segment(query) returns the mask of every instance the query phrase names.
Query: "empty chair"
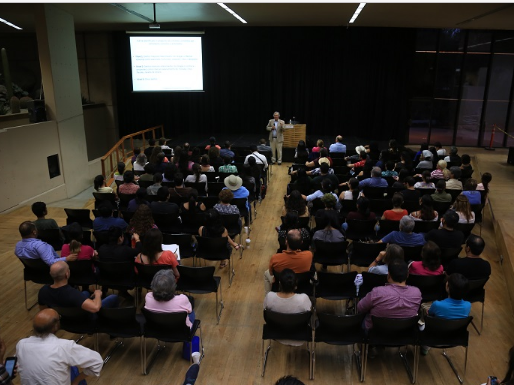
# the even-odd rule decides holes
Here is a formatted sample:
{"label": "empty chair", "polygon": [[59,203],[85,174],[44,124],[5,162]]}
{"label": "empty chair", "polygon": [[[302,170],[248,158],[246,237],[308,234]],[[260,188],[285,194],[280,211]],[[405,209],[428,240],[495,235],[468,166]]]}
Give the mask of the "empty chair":
{"label": "empty chair", "polygon": [[147,265],[139,263],[135,263],[134,265],[137,271],[137,286],[143,288],[150,290],[152,281],[154,276],[158,271],[163,270],[168,270],[173,267],[170,265]]}
{"label": "empty chair", "polygon": [[346,234],[347,239],[356,240],[364,239],[369,238],[374,238],[376,234],[375,229],[376,220],[367,220],[347,219],[348,228]]}
{"label": "empty chair", "polygon": [[197,258],[202,258],[206,260],[215,261],[229,260],[229,286],[231,286],[232,281],[235,274],[235,270],[233,269],[232,264],[231,253],[227,246],[228,241],[226,237],[218,237],[214,238],[197,236],[198,245],[196,254]]}
{"label": "empty chair", "polygon": [[37,304],[37,302],[29,307],[27,300],[27,281],[31,281],[37,284],[43,285],[48,284],[52,284],[53,280],[50,274],[50,266],[46,264],[43,260],[39,259],[18,258],[24,266],[24,288],[25,306],[28,311]]}
{"label": "empty chair", "polygon": [[356,297],[356,288],[354,282],[357,272],[344,273],[339,273],[317,272],[316,298],[321,298],[331,300],[348,300]]}
{"label": "empty chair", "polygon": [[[91,335],[97,333],[97,326],[96,319],[92,318],[90,313],[84,310],[80,307],[72,307],[68,308],[60,307],[55,307],[54,310],[60,315],[60,323],[61,329],[67,331],[67,332],[81,335],[75,342],[77,343],[85,337],[83,336],[87,334]],[[98,338],[95,338],[94,345],[94,350],[98,351]]]}
{"label": "empty chair", "polygon": [[447,360],[459,381],[461,384],[463,381],[456,369],[451,359],[446,353],[446,349],[454,347],[461,346],[465,348],[464,367],[464,375],[466,372],[468,351],[469,333],[467,329],[473,318],[470,316],[466,318],[458,319],[446,319],[427,316],[425,318],[425,329],[420,334],[420,339],[419,344],[427,347],[443,349],[443,355]]}
{"label": "empty chair", "polygon": [[465,241],[468,238],[472,231],[475,225],[475,223],[457,223],[454,227],[454,231],[459,231],[463,232]]}
{"label": "empty chair", "polygon": [[[280,313],[265,309],[264,314],[265,325],[263,325],[262,342],[262,372],[261,376],[264,376],[269,351],[271,348],[271,340],[279,340],[297,341],[301,343],[307,342],[309,355],[309,378],[314,380],[313,373],[313,361],[315,353],[314,330],[311,325],[312,311],[294,314]],[[269,344],[265,350],[265,340],[269,340]]]}
{"label": "empty chair", "polygon": [[[177,283],[177,291],[180,291],[195,294],[201,294],[216,293],[216,309],[217,325],[219,323],[224,306],[222,294],[222,289],[220,283],[222,278],[214,275],[215,268],[213,266],[201,267],[191,267],[178,265],[180,266],[177,267],[180,274],[180,278]],[[220,295],[220,299],[218,304],[218,290]]]}
{"label": "empty chair", "polygon": [[343,265],[348,263],[348,256],[346,250],[348,246],[348,241],[340,242],[325,242],[321,240],[315,240],[315,251],[313,257],[313,263],[331,266],[337,266],[341,265],[341,269]]}
{"label": "empty chair", "polygon": [[468,293],[464,296],[464,300],[472,303],[479,302],[482,304],[481,318],[480,331],[472,321],[473,326],[479,335],[480,335],[483,329],[483,324],[485,301],[485,285],[488,281],[489,277],[481,279],[473,280],[469,280],[469,289]]}
{"label": "empty chair", "polygon": [[[133,289],[137,285],[134,265],[134,261],[126,262],[114,262],[94,261],[95,266],[97,267],[98,275],[97,281],[98,285],[108,287],[115,290],[128,290]],[[136,303],[137,301],[137,295],[136,298]]]}
{"label": "empty chair", "polygon": [[117,207],[116,197],[116,193],[103,193],[93,192],[93,195],[95,199],[95,209],[97,209],[100,205],[102,203],[105,201],[109,201],[111,203],[112,207]]}
{"label": "empty chair", "polygon": [[49,244],[57,251],[61,250],[63,245],[63,242],[60,229],[44,229],[42,230],[38,230],[38,234],[37,238]]}
{"label": "empty chair", "polygon": [[[317,313],[318,323],[315,333],[315,343],[321,342],[333,345],[351,345],[360,344],[360,351],[353,350],[353,354],[360,376],[362,382],[363,380],[363,367],[360,353],[364,351],[364,347],[367,337],[362,325],[365,314],[347,315],[337,315],[320,312]],[[315,369],[315,358],[313,362],[314,366],[313,373]]]}
{"label": "empty chair", "polygon": [[366,186],[368,187],[364,187],[363,192],[364,196],[371,200],[378,199],[384,199],[385,196],[387,192],[387,187],[370,187]]}
{"label": "empty chair", "polygon": [[373,262],[380,252],[385,250],[388,244],[382,243],[375,243],[353,242],[352,245],[352,250],[349,255],[349,264],[361,267],[367,267]]}
{"label": "empty chair", "polygon": [[158,313],[142,308],[142,313],[145,320],[143,334],[143,374],[147,374],[149,366],[147,362],[147,348],[146,339],[153,338],[157,339],[157,353],[161,351],[160,341],[173,343],[180,342],[188,342],[190,349],[190,363],[192,363],[192,341],[197,332],[200,331],[200,352],[203,356],[203,342],[200,325],[201,321],[197,318],[190,329],[186,324],[185,320],[188,315],[187,312],[167,313]]}
{"label": "empty chair", "polygon": [[[225,184],[220,182],[208,182],[207,186],[208,190],[208,195],[218,197],[219,193],[225,186]],[[211,174],[209,173],[208,173],[206,174]]]}
{"label": "empty chair", "polygon": [[416,246],[408,247],[402,246],[402,248],[404,252],[404,260],[407,261],[421,261],[421,253],[423,246]]}
{"label": "empty chair", "polygon": [[92,285],[96,285],[97,281],[97,277],[93,269],[93,262],[90,260],[76,260],[78,261],[67,262],[69,266],[70,272],[70,277],[68,283],[72,286],[79,286],[86,287]]}
{"label": "empty chair", "polygon": [[65,212],[67,215],[66,224],[69,225],[74,222],[78,222],[84,230],[91,230],[93,226],[92,221],[90,217],[90,209],[74,209],[64,208]]}
{"label": "empty chair", "polygon": [[435,230],[439,228],[439,221],[415,221],[414,226],[414,230],[412,230],[416,233],[427,233],[432,230]]}

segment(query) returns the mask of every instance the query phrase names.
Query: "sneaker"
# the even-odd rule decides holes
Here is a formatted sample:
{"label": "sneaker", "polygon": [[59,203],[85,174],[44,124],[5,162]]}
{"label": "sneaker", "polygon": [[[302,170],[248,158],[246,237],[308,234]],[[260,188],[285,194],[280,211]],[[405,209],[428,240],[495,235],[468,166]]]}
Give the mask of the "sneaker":
{"label": "sneaker", "polygon": [[199,364],[200,362],[201,355],[200,352],[193,352],[192,355],[192,360],[194,364]]}
{"label": "sneaker", "polygon": [[278,165],[281,165],[283,163],[280,161],[278,161]]}

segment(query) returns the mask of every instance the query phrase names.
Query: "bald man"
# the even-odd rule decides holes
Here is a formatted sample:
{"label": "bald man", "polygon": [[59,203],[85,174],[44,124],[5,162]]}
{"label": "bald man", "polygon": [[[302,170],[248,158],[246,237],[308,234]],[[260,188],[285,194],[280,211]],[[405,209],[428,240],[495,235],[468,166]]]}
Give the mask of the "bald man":
{"label": "bald man", "polygon": [[340,135],[338,135],[335,140],[335,143],[331,144],[329,148],[329,152],[332,153],[337,153],[335,152],[342,153],[346,153],[346,145],[343,144],[343,137]]}
{"label": "bald man", "polygon": [[54,281],[53,285],[45,285],[40,289],[38,297],[38,302],[40,309],[60,307],[68,308],[71,307],[80,307],[84,310],[91,313],[97,313],[101,307],[110,308],[118,307],[119,301],[117,295],[111,295],[102,300],[102,290],[95,290],[93,295],[86,291],[82,292],[70,286],[68,282],[70,275],[70,270],[68,264],[63,261],[59,261],[50,266],[50,274]]}
{"label": "bald man", "polygon": [[[54,309],[46,309],[37,313],[33,321],[34,336],[20,340],[16,347],[16,354],[18,358],[18,371],[22,385],[44,385],[48,384],[57,385],[75,385],[88,376],[99,377],[103,364],[102,357],[97,352],[77,344],[73,340],[59,339],[54,335],[60,329],[59,315]],[[71,382],[71,366],[79,366],[83,371]]]}
{"label": "bald man", "polygon": [[60,257],[56,252],[51,245],[39,239],[37,239],[38,233],[36,226],[31,221],[25,221],[19,226],[19,230],[22,240],[17,243],[15,249],[15,255],[21,259],[42,259],[47,265],[51,265],[57,261],[75,261],[77,258],[77,254],[72,254],[67,257]]}

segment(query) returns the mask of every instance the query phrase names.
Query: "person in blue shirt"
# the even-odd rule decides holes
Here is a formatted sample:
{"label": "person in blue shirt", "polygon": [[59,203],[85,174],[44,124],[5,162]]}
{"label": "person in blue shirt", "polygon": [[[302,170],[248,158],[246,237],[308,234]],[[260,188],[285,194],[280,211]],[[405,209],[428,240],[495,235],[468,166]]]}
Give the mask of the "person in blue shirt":
{"label": "person in blue shirt", "polygon": [[105,201],[100,205],[98,209],[100,216],[94,219],[93,224],[93,231],[108,231],[111,226],[118,227],[125,231],[128,224],[121,218],[116,218],[112,217],[113,209],[112,205],[109,201]]}
{"label": "person in blue shirt", "polygon": [[220,150],[220,156],[221,158],[228,157],[231,159],[232,159],[235,157],[235,153],[231,150],[231,145],[230,141],[226,140],[224,144],[224,148]]}
{"label": "person in blue shirt", "polygon": [[464,191],[461,193],[464,195],[468,198],[470,205],[481,204],[481,196],[480,191],[475,190],[477,186],[477,181],[474,179],[469,179],[465,182],[464,187]]}
{"label": "person in blue shirt", "polygon": [[226,187],[222,188],[227,190],[227,188],[231,190],[235,198],[246,198],[246,207],[249,213],[250,211],[250,206],[248,201],[249,191],[243,185],[242,187],[243,181],[239,176],[234,175],[230,175],[224,179],[224,183]]}
{"label": "person in blue shirt", "polygon": [[408,247],[423,246],[426,242],[423,234],[419,233],[413,233],[413,231],[415,224],[414,220],[409,216],[405,215],[400,221],[400,226],[399,224],[400,231],[393,231],[385,236],[385,237],[378,241],[378,243],[390,243],[397,244],[403,247]]}
{"label": "person in blue shirt", "polygon": [[362,180],[359,184],[359,188],[361,189],[365,187],[388,187],[388,183],[385,179],[381,177],[382,175],[382,170],[378,167],[373,167],[372,171],[371,172],[371,178],[369,178]]}
{"label": "person in blue shirt", "polygon": [[336,138],[336,142],[330,145],[329,150],[330,153],[346,153],[346,145],[342,144],[343,138],[340,134]]}

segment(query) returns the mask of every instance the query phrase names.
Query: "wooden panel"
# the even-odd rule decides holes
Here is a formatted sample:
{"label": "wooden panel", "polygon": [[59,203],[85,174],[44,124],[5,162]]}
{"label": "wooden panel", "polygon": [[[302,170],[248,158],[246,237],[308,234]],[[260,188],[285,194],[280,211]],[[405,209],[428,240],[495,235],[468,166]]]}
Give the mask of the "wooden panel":
{"label": "wooden panel", "polygon": [[[292,128],[288,128],[284,129],[284,139],[283,148],[296,148],[299,140],[306,140],[306,124],[295,124]],[[290,125],[285,125],[288,126]]]}

